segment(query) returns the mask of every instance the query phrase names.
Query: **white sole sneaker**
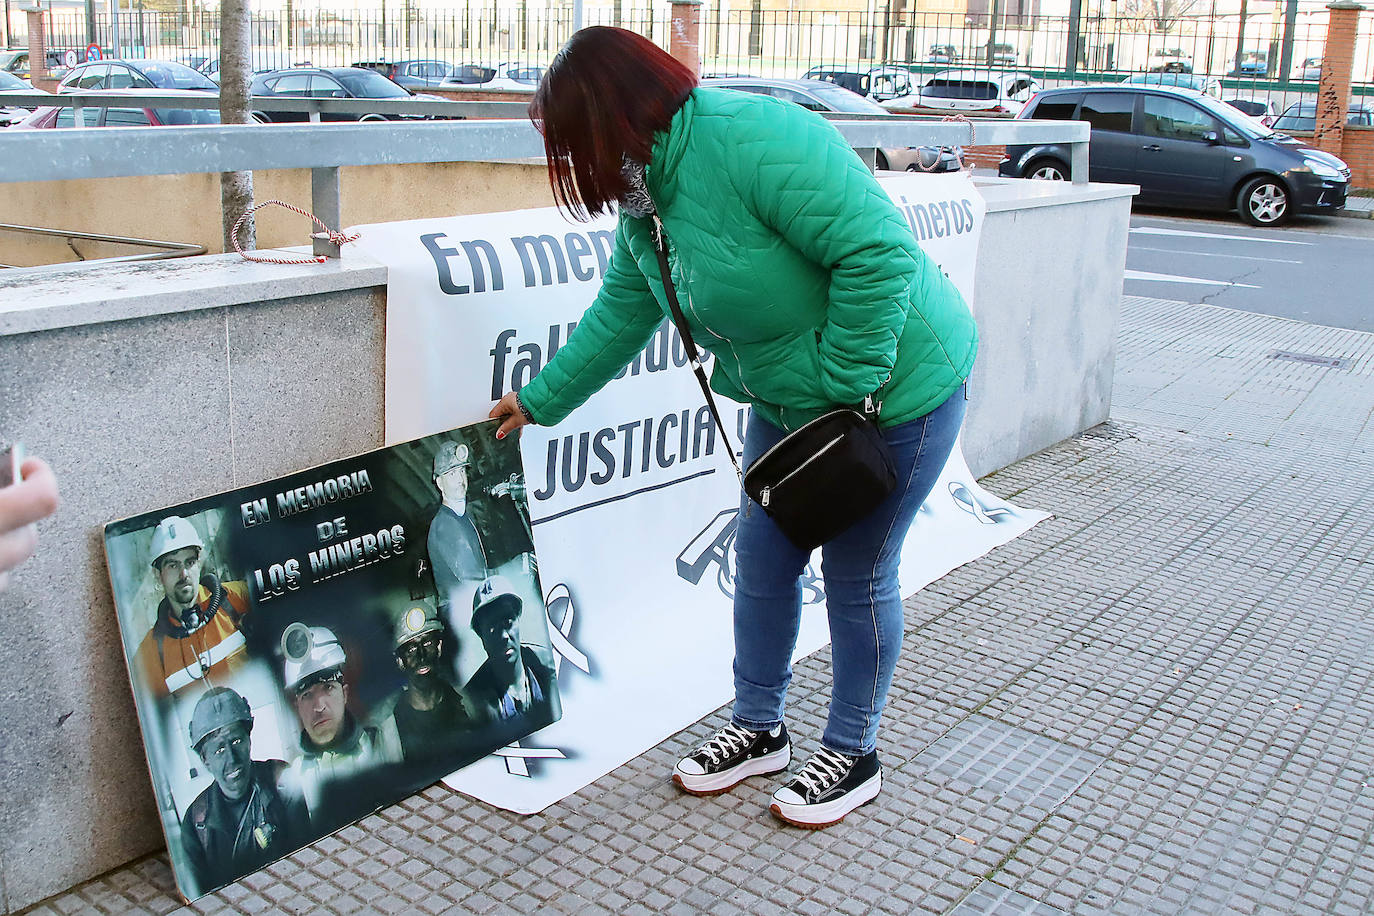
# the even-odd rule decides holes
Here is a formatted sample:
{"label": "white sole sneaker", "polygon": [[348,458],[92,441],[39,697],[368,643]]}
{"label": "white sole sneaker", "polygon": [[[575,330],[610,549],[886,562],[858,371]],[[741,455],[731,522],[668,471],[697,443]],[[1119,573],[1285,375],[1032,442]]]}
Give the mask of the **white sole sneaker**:
{"label": "white sole sneaker", "polygon": [[776,751],[756,758],[749,759],[730,769],[719,773],[696,775],[684,773],[676,768],[671,779],[682,790],[692,795],[707,796],[724,793],[750,776],[772,774],[786,769],[791,763],[791,748],[790,743]]}
{"label": "white sole sneaker", "polygon": [[788,824],[807,829],[819,829],[837,824],[849,813],[876,798],[881,790],[882,774],[880,770],[870,778],[842,796],[829,802],[807,805],[792,804],[779,800],[776,793],[770,805],[770,811],[777,817]]}

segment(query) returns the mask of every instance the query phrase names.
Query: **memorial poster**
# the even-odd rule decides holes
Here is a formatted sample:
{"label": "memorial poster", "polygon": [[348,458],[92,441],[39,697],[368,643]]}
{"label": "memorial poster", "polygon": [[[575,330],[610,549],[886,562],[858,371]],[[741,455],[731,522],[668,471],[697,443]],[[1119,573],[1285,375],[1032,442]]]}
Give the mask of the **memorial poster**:
{"label": "memorial poster", "polygon": [[178,886],[189,900],[202,896],[559,719],[561,710],[517,440],[495,438],[496,422],[482,422],[109,524],[105,544],[121,633],[156,797]]}

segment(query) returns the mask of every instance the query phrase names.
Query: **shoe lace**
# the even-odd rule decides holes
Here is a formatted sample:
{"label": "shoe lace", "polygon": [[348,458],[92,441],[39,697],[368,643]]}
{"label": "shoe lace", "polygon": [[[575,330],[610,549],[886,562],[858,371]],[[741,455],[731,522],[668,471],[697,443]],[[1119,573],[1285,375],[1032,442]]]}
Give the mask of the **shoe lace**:
{"label": "shoe lace", "polygon": [[707,756],[714,764],[745,748],[756,739],[757,735],[753,732],[730,723],[699,747],[697,753]]}
{"label": "shoe lace", "polygon": [[822,747],[805,765],[796,775],[795,780],[803,786],[811,796],[819,795],[841,780],[854,765],[851,759],[828,748]]}

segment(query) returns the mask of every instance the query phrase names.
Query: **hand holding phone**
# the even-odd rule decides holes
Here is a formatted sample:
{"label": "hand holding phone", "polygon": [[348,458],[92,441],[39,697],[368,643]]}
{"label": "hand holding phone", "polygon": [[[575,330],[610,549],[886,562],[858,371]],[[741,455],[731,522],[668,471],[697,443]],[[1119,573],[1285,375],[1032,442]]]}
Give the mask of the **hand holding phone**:
{"label": "hand holding phone", "polygon": [[37,534],[34,523],[53,514],[58,507],[58,492],[56,479],[48,465],[38,457],[24,458],[22,446],[16,443],[0,452],[0,590],[7,584],[9,571],[30,557],[36,548]]}

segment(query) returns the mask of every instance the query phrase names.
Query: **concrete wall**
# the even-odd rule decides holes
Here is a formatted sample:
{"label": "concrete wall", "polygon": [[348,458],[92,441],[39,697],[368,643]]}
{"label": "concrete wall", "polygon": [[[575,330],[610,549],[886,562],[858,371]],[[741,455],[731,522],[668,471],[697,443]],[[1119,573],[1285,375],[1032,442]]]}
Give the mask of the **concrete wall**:
{"label": "concrete wall", "polygon": [[[231,254],[175,261],[0,273],[0,358],[8,379],[0,407],[0,435],[21,438],[55,466],[65,502],[57,517],[41,525],[42,548],[0,597],[0,888],[8,913],[158,847],[162,842],[119,639],[103,554],[102,525],[112,520],[369,450],[383,444],[384,269],[356,260],[295,267],[249,264]],[[984,474],[1107,419],[1131,189],[1066,183],[992,181],[983,190],[990,206],[977,266],[975,307],[982,337],[963,449],[974,473]]]}
{"label": "concrete wall", "polygon": [[[223,252],[219,181],[217,173],[10,184],[4,188],[4,223],[204,245],[211,252]],[[554,205],[543,164],[484,162],[348,167],[341,169],[343,225],[468,214]],[[308,219],[277,206],[256,212],[258,248],[306,245],[315,227]],[[255,200],[277,199],[308,210],[312,199],[308,170],[255,171]],[[0,262],[21,266],[79,260],[65,243],[39,245],[36,241],[7,234],[0,237]],[[93,251],[86,242],[77,247]]]}

